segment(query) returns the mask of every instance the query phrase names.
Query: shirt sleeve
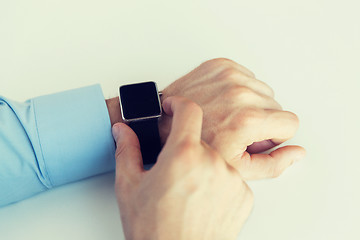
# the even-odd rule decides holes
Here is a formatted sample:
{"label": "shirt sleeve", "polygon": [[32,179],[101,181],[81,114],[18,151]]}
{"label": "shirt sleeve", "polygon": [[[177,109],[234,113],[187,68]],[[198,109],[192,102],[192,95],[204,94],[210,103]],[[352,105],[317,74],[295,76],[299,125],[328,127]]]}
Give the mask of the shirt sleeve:
{"label": "shirt sleeve", "polygon": [[115,147],[111,132],[111,125],[106,104],[99,84],[87,87],[58,93],[34,98],[22,103],[9,100],[0,96],[0,207],[19,201],[51,188],[114,170],[115,165],[114,155]]}

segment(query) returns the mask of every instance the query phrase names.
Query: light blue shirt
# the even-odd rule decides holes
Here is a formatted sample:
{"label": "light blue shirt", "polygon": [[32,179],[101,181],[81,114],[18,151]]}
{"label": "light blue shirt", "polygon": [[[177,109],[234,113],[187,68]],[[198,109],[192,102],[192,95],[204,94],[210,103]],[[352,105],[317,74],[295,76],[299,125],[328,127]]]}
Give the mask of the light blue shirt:
{"label": "light blue shirt", "polygon": [[87,87],[34,98],[22,103],[13,101],[0,96],[0,207],[25,199],[46,190],[65,184],[83,179],[113,170],[115,165],[114,157],[115,147],[111,131],[111,125],[107,108],[102,91],[99,85]]}

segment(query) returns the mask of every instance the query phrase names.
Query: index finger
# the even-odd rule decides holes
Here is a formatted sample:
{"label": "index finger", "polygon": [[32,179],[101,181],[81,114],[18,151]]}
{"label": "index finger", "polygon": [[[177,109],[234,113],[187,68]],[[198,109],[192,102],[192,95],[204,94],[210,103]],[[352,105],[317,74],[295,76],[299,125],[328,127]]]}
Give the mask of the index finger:
{"label": "index finger", "polygon": [[180,139],[189,138],[200,141],[201,137],[202,121],[203,113],[199,105],[183,97],[170,97],[164,100],[163,105],[164,112],[168,115],[173,116],[171,130],[167,141],[175,141]]}

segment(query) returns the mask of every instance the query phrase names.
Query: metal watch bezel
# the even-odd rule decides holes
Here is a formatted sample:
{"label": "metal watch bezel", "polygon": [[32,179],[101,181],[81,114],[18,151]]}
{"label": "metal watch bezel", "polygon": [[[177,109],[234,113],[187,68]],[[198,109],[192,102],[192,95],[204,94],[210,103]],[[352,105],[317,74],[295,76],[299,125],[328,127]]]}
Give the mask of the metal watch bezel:
{"label": "metal watch bezel", "polygon": [[126,119],[124,116],[123,111],[124,113],[123,108],[121,100],[120,91],[119,92],[119,100],[121,112],[122,119],[127,123],[134,121],[146,120],[149,119],[160,118],[162,115],[162,109],[160,97],[162,94],[162,92],[159,92],[158,89],[156,82],[152,81],[145,81],[147,82],[142,82],[131,84],[129,84],[121,85],[119,88],[123,86],[133,85],[135,84],[151,82],[155,84],[155,88],[157,93],[158,104],[159,102],[160,113],[159,115],[155,115],[144,117],[130,119]]}

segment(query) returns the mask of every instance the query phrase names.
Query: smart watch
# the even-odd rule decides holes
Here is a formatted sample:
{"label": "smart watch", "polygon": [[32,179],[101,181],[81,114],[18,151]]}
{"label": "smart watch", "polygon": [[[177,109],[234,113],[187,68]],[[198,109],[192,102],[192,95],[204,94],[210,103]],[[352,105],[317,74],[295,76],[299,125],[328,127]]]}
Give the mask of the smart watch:
{"label": "smart watch", "polygon": [[144,166],[156,163],[157,157],[161,150],[161,145],[158,124],[158,120],[161,116],[162,110],[159,93],[155,82],[149,81],[151,82],[145,82],[120,86],[119,91],[119,96],[122,119],[131,127],[138,137],[140,144],[143,161]]}

